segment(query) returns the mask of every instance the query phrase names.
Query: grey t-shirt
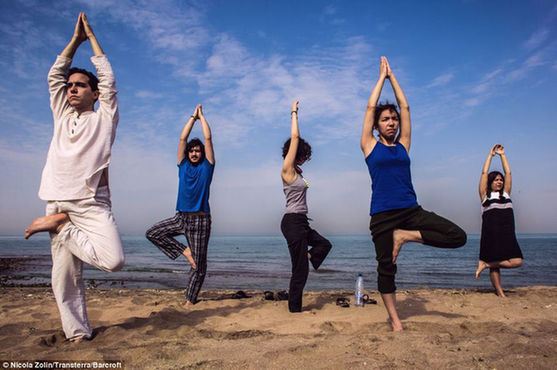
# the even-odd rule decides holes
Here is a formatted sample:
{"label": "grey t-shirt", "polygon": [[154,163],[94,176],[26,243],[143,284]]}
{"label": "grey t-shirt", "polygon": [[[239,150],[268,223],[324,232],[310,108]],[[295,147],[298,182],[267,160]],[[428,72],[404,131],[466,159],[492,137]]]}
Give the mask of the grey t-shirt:
{"label": "grey t-shirt", "polygon": [[302,174],[297,174],[296,180],[290,184],[286,184],[283,180],[283,190],[285,194],[286,198],[286,206],[285,213],[307,214],[308,210],[306,198],[306,194],[309,184],[301,175]]}

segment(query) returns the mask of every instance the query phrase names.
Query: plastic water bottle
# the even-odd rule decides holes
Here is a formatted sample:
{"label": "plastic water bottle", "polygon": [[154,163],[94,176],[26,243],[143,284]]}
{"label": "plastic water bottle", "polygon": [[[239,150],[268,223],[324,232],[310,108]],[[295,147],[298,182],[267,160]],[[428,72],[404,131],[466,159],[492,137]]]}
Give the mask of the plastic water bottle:
{"label": "plastic water bottle", "polygon": [[363,286],[363,279],[362,274],[358,274],[355,287],[355,303],[354,303],[356,307],[363,307],[364,303],[363,302],[364,287]]}

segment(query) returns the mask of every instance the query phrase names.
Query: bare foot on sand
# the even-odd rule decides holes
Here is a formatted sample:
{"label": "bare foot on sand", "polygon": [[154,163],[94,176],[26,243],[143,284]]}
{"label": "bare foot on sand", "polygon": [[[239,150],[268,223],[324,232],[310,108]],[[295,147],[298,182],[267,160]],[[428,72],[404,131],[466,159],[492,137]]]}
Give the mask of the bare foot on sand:
{"label": "bare foot on sand", "polygon": [[387,320],[387,321],[391,326],[393,330],[393,331],[398,332],[403,331],[404,329],[400,320],[397,320],[396,323],[392,321],[389,317]]}
{"label": "bare foot on sand", "polygon": [[478,267],[476,272],[475,273],[475,279],[478,280],[480,275],[482,271],[489,267],[487,263],[481,260],[479,260],[478,263]]}
{"label": "bare foot on sand", "polygon": [[185,308],[190,308],[194,306],[194,302],[193,304],[191,301],[187,300],[186,301],[183,305]]}
{"label": "bare foot on sand", "polygon": [[69,340],[70,342],[74,344],[78,344],[86,340],[86,338],[82,337],[77,337],[79,338],[74,338]]}
{"label": "bare foot on sand", "polygon": [[301,312],[301,313],[306,314],[315,315],[315,312],[311,310],[304,310],[302,311]]}
{"label": "bare foot on sand", "polygon": [[24,239],[28,239],[33,234],[38,232],[49,231],[58,233],[69,219],[68,215],[65,213],[61,213],[52,215],[40,217],[34,220],[31,224],[25,231]]}
{"label": "bare foot on sand", "polygon": [[196,270],[197,268],[197,266],[193,258],[190,247],[187,247],[183,252],[183,254],[190,264],[193,269]]}

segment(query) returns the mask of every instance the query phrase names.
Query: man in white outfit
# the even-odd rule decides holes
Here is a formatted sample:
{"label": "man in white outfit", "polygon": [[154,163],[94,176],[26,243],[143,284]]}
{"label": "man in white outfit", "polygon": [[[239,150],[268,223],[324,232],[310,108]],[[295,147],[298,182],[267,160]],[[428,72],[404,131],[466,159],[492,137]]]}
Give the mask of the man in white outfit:
{"label": "man in white outfit", "polygon": [[[85,288],[82,277],[83,262],[105,271],[117,271],[123,266],[124,256],[120,235],[111,210],[108,170],[112,146],[119,118],[115,84],[112,69],[91,28],[84,13],[80,13],[72,39],[57,58],[48,75],[50,102],[54,120],[54,131],[40,185],[39,197],[47,202],[46,216],[37,218],[26,230],[25,239],[37,232],[46,231],[50,232],[53,264],[52,275],[52,286],[61,316],[63,329],[68,340],[76,342],[91,338],[92,331],[89,325],[86,310]],[[94,54],[91,60],[96,69],[98,77],[85,70],[69,67],[77,49],[87,38],[91,43]],[[98,111],[93,110],[97,99],[99,103]]]}

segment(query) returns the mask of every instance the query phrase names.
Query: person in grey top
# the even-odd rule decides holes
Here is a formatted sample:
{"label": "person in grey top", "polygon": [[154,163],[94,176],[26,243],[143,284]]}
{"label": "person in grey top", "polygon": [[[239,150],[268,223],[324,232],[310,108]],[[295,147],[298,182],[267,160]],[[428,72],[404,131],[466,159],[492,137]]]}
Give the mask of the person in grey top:
{"label": "person in grey top", "polygon": [[[302,294],[309,272],[308,259],[316,271],[324,260],[332,247],[331,243],[316,231],[310,228],[307,215],[308,211],[306,199],[306,194],[309,184],[302,175],[301,165],[311,158],[311,146],[300,137],[298,125],[298,99],[292,105],[291,138],[284,143],[282,155],[284,159],[281,174],[286,201],[286,210],[281,222],[281,230],[287,241],[292,264],[292,275],[290,281],[288,302],[290,313],[302,312]],[[308,252],[308,246],[312,247]]]}

